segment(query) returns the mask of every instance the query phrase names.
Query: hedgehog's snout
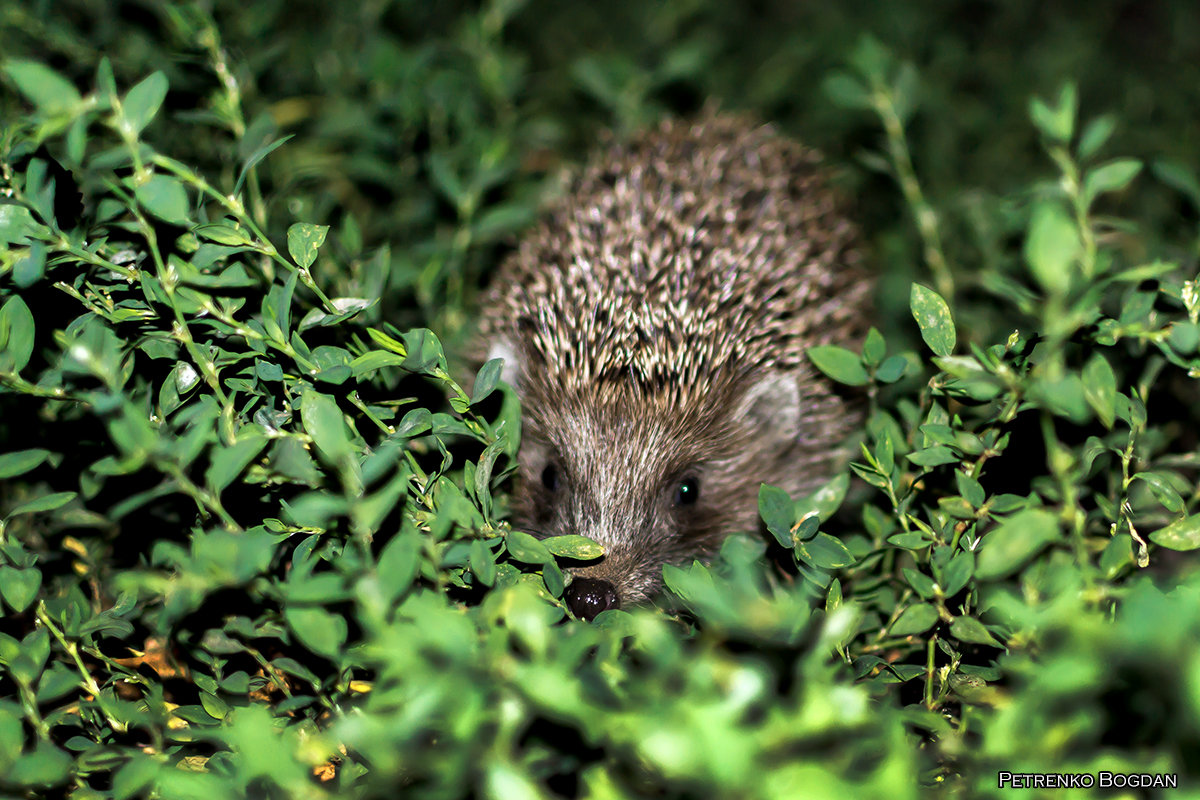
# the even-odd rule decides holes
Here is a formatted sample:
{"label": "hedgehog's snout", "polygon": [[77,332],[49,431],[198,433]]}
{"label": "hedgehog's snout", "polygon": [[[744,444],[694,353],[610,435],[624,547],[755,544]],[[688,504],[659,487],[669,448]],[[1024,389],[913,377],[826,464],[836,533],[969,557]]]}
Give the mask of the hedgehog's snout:
{"label": "hedgehog's snout", "polygon": [[614,585],[606,580],[576,576],[565,592],[565,599],[572,612],[578,617],[590,622],[603,611],[620,608],[620,598]]}

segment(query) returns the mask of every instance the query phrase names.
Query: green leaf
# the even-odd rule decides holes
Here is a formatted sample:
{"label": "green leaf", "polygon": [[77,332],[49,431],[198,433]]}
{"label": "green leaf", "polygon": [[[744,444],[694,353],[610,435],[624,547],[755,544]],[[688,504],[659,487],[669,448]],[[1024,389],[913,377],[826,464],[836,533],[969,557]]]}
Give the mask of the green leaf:
{"label": "green leaf", "polygon": [[355,297],[337,297],[329,299],[334,308],[339,309],[339,313],[333,314],[327,313],[319,308],[311,308],[301,320],[298,329],[303,331],[313,327],[330,327],[338,324],[357,315],[374,304],[374,301]]}
{"label": "green leaf", "polygon": [[822,83],[822,90],[834,103],[841,107],[850,109],[863,110],[872,108],[872,102],[870,93],[860,80],[844,72],[834,71]]}
{"label": "green leaf", "polygon": [[955,596],[964,588],[973,576],[975,560],[974,554],[969,551],[964,551],[955,555],[943,571],[941,582],[944,594],[947,598]]}
{"label": "green leaf", "polygon": [[42,674],[50,654],[49,634],[45,628],[39,628],[25,637],[20,643],[19,649],[8,664],[10,675],[20,683],[34,684]]}
{"label": "green leaf", "polygon": [[956,344],[956,334],[950,310],[944,299],[936,292],[924,286],[913,283],[910,294],[910,310],[919,327],[923,340],[937,356],[950,356]]}
{"label": "green leaf", "polygon": [[25,611],[33,602],[41,586],[42,578],[40,570],[33,568],[17,569],[10,566],[0,566],[0,594],[13,611],[19,613]]}
{"label": "green leaf", "polygon": [[1099,166],[1089,171],[1084,178],[1083,189],[1083,194],[1085,205],[1090,206],[1096,197],[1104,193],[1123,190],[1140,172],[1142,168],[1141,162],[1135,159],[1118,159]]}
{"label": "green leaf", "polygon": [[[7,701],[0,701],[0,768],[7,772],[20,755],[24,740],[24,733],[20,714],[16,705]],[[6,663],[9,659],[0,654],[0,663]]]}
{"label": "green leaf", "polygon": [[872,367],[876,367],[886,355],[886,342],[884,338],[876,328],[872,326],[869,331],[863,343],[863,360],[866,365]]}
{"label": "green leaf", "polygon": [[890,545],[907,549],[918,550],[931,546],[932,542],[925,534],[913,532],[907,533],[900,533],[890,536],[887,540]]}
{"label": "green leaf", "polygon": [[1113,537],[1106,546],[1100,557],[1099,565],[1106,578],[1111,580],[1116,577],[1125,569],[1133,566],[1136,562],[1134,555],[1133,540],[1129,534],[1121,533]]}
{"label": "green leaf", "polygon": [[550,552],[556,556],[580,560],[590,560],[598,558],[604,555],[604,546],[584,536],[573,534],[565,534],[557,536],[552,536],[540,541]]}
{"label": "green leaf", "polygon": [[789,549],[793,548],[793,538],[791,528],[796,519],[795,512],[795,507],[788,493],[781,488],[762,484],[759,491],[759,509],[760,515],[769,530],[781,546]]}
{"label": "green leaf", "polygon": [[553,561],[553,555],[544,543],[531,535],[520,531],[510,531],[505,538],[507,550],[513,558],[524,563],[533,564],[541,564]]}
{"label": "green leaf", "polygon": [[305,430],[313,439],[319,451],[331,462],[338,463],[353,453],[354,449],[348,434],[340,407],[332,397],[309,389],[301,397],[301,419]]}
{"label": "green leaf", "polygon": [[895,465],[894,456],[894,444],[891,436],[891,432],[885,428],[880,433],[874,449],[874,453],[875,459],[878,463],[879,470],[882,474],[890,476],[892,473]]}
{"label": "green leaf", "polygon": [[429,173],[434,185],[443,195],[447,199],[457,207],[461,207],[468,194],[463,182],[445,154],[441,152],[434,152],[428,158]]}
{"label": "green leaf", "polygon": [[275,363],[264,361],[260,359],[255,359],[255,373],[260,380],[267,381],[278,381],[282,380],[284,374],[281,366]]}
{"label": "green leaf", "polygon": [[1177,162],[1166,160],[1154,161],[1151,167],[1152,171],[1157,178],[1188,198],[1196,209],[1200,209],[1200,181],[1189,167]]}
{"label": "green leaf", "polygon": [[157,113],[167,93],[168,83],[166,76],[160,71],[156,71],[129,90],[121,104],[124,119],[134,135],[140,134]]}
{"label": "green leaf", "polygon": [[368,334],[375,343],[387,350],[397,354],[402,357],[406,357],[408,353],[406,346],[401,342],[375,328],[368,328]]}
{"label": "green leaf", "polygon": [[313,652],[331,659],[336,659],[348,635],[347,623],[343,617],[330,613],[320,608],[311,608],[286,606],[284,616],[288,625],[302,644]]}
{"label": "green leaf", "polygon": [[985,491],[979,482],[962,471],[956,471],[955,475],[956,481],[956,485],[960,495],[974,508],[978,508],[982,506],[986,498]]}
{"label": "green leaf", "polygon": [[41,63],[27,60],[12,59],[6,62],[3,69],[21,92],[44,113],[57,113],[69,110],[80,104],[81,96],[72,83]]}
{"label": "green leaf", "polygon": [[814,536],[806,540],[798,537],[793,549],[800,558],[811,565],[821,569],[838,569],[849,566],[855,563],[855,558],[846,546],[839,540],[825,533],[818,533]]}
{"label": "green leaf", "polygon": [[299,272],[291,272],[283,284],[272,284],[262,302],[262,322],[264,329],[273,340],[286,343],[290,339],[291,311],[295,289],[299,279]]}
{"label": "green leaf", "polygon": [[1107,114],[1096,118],[1087,124],[1081,133],[1077,149],[1079,158],[1085,160],[1091,157],[1108,141],[1116,126],[1116,119],[1113,115]]}
{"label": "green leaf", "polygon": [[200,702],[206,713],[215,719],[222,720],[226,717],[229,711],[228,705],[217,696],[203,691],[199,696]]}
{"label": "green leaf", "polygon": [[32,751],[21,755],[5,777],[7,783],[30,787],[52,786],[63,782],[69,777],[72,764],[72,759],[67,753],[48,742],[39,740]]}
{"label": "green leaf", "polygon": [[561,568],[554,562],[549,562],[542,565],[541,572],[546,589],[553,597],[561,597],[565,587],[565,580]]}
{"label": "green leaf", "polygon": [[261,147],[248,157],[240,172],[233,191],[234,196],[240,194],[245,179],[251,170],[268,155],[291,139],[294,138],[295,134],[289,134]]}
{"label": "green leaf", "polygon": [[840,607],[843,603],[843,595],[840,580],[834,579],[831,583],[826,595],[825,604],[825,611],[829,613]]}
{"label": "green leaf", "polygon": [[406,413],[392,435],[399,438],[417,436],[430,430],[432,426],[432,414],[427,408],[416,408]]}
{"label": "green leaf", "polygon": [[966,616],[959,616],[953,620],[950,626],[950,634],[959,641],[1002,648],[1004,646],[994,638],[980,621],[972,617]]}
{"label": "green leaf", "polygon": [[284,586],[286,599],[289,603],[305,605],[312,604],[328,604],[344,600],[347,594],[344,577],[336,572],[324,572],[316,574],[306,574],[301,570],[293,570]]}
{"label": "green leaf", "polygon": [[242,430],[233,446],[216,448],[210,457],[210,464],[205,473],[206,487],[217,496],[236,479],[267,445],[269,439],[260,432],[248,426]]}
{"label": "green leaf", "polygon": [[0,371],[20,372],[30,361],[34,347],[35,335],[35,325],[33,316],[26,302],[18,295],[13,295],[0,309]]}
{"label": "green leaf", "polygon": [[13,279],[18,288],[25,289],[38,282],[43,277],[46,265],[45,252],[45,246],[42,242],[38,241],[32,243],[25,258],[17,262],[13,269]]}
{"label": "green leaf", "polygon": [[841,383],[854,386],[864,385],[869,382],[869,377],[862,365],[860,357],[847,349],[834,345],[808,347],[807,354],[814,365],[824,373],[833,379]]}
{"label": "green leaf", "polygon": [[936,607],[928,603],[919,603],[910,606],[904,610],[891,627],[890,634],[896,636],[905,636],[923,633],[933,626],[938,620],[939,616]]}
{"label": "green leaf", "polygon": [[324,243],[330,226],[305,223],[296,223],[289,227],[287,234],[287,241],[289,253],[295,263],[305,270],[315,262],[319,248]]}
{"label": "green leaf", "polygon": [[1078,97],[1074,84],[1067,83],[1061,90],[1057,106],[1052,107],[1036,97],[1031,99],[1030,114],[1033,123],[1044,136],[1053,141],[1063,144],[1069,142],[1073,135],[1078,105]]}
{"label": "green leaf", "polygon": [[21,514],[42,512],[54,510],[68,503],[76,497],[78,493],[71,491],[66,491],[48,494],[20,505],[10,511],[7,518],[11,518]]}
{"label": "green leaf", "polygon": [[909,568],[903,568],[902,572],[910,586],[924,599],[931,599],[935,593],[934,589],[935,583],[932,578],[916,570]]}
{"label": "green leaf", "polygon": [[420,567],[422,539],[414,530],[408,529],[403,531],[391,539],[381,552],[377,564],[377,570],[382,580],[382,585],[389,601],[393,601],[407,590],[417,576]]}
{"label": "green leaf", "polygon": [[872,83],[880,83],[884,82],[894,63],[894,59],[888,48],[877,38],[871,34],[865,33],[860,35],[848,59],[850,64]]}
{"label": "green leaf", "polygon": [[1079,424],[1086,422],[1089,417],[1087,392],[1082,380],[1077,373],[1067,373],[1058,380],[1052,380],[1045,378],[1036,378],[1028,391],[1029,397],[1040,405],[1058,415],[1066,417]]}
{"label": "green leaf", "polygon": [[0,455],[0,479],[8,479],[28,472],[40,465],[49,457],[50,451],[43,449],[28,449],[30,450],[16,451]]}
{"label": "green leaf", "polygon": [[404,347],[408,354],[404,365],[405,369],[416,372],[428,372],[435,369],[444,370],[446,361],[443,349],[439,339],[431,330],[424,328],[416,328],[404,333]]}
{"label": "green leaf", "polygon": [[1132,480],[1140,480],[1146,483],[1157,500],[1169,511],[1175,514],[1180,514],[1184,512],[1186,507],[1184,502],[1178,491],[1170,484],[1165,474],[1156,472],[1141,472],[1134,475]]}
{"label": "green leaf", "polygon": [[1150,539],[1157,544],[1168,549],[1179,551],[1188,551],[1200,548],[1200,514],[1193,514],[1176,521],[1161,529],[1150,534]]}
{"label": "green leaf", "polygon": [[234,247],[238,247],[253,244],[253,239],[244,231],[226,224],[212,223],[199,226],[193,230],[194,234],[203,239],[219,244]]}
{"label": "green leaf", "polygon": [[1034,277],[1044,290],[1052,294],[1063,294],[1069,286],[1074,264],[1081,250],[1081,242],[1075,225],[1058,202],[1046,201],[1037,205],[1033,213],[1025,245],[1025,258]]}
{"label": "green leaf", "polygon": [[472,571],[483,585],[490,587],[494,585],[497,573],[495,557],[483,540],[476,540],[471,543],[468,561]]}
{"label": "green leaf", "polygon": [[357,501],[351,508],[351,516],[355,530],[361,535],[368,536],[373,535],[390,515],[406,492],[409,475],[408,470],[402,466],[395,476],[382,488]]}
{"label": "green leaf", "polygon": [[1200,326],[1187,321],[1176,321],[1171,327],[1168,342],[1172,349],[1182,355],[1190,355],[1195,352],[1200,345]]}
{"label": "green leaf", "polygon": [[114,800],[127,800],[144,792],[158,774],[160,769],[156,761],[139,753],[133,753],[131,758],[114,773],[112,780],[112,790]]}
{"label": "green leaf", "polygon": [[41,228],[40,224],[36,222],[30,212],[26,207],[8,203],[0,203],[0,244],[26,245],[30,243],[30,235]]}
{"label": "green leaf", "polygon": [[169,175],[155,174],[144,183],[135,186],[134,193],[138,203],[155,216],[168,223],[179,225],[188,225],[189,207],[186,190],[179,180]]}
{"label": "green leaf", "polygon": [[1115,375],[1107,360],[1099,353],[1094,353],[1083,369],[1082,378],[1085,398],[1106,428],[1112,428],[1115,418],[1117,388]]}
{"label": "green leaf", "polygon": [[933,467],[946,464],[957,463],[961,460],[950,448],[942,445],[937,445],[932,447],[919,450],[906,456],[909,461],[922,467]]}
{"label": "green leaf", "polygon": [[473,405],[480,402],[492,393],[500,378],[504,359],[496,358],[490,360],[483,365],[476,376],[472,390],[471,403]]}
{"label": "green leaf", "polygon": [[[831,480],[811,494],[795,502],[789,525],[793,524],[794,520],[806,517],[812,512],[816,512],[820,521],[825,521],[831,518],[840,507],[848,490],[850,477],[848,473],[844,473]],[[760,506],[762,496],[760,491]]]}
{"label": "green leaf", "polygon": [[985,534],[979,551],[976,575],[980,580],[992,580],[1005,577],[1017,569],[1048,544],[1059,539],[1060,535],[1056,518],[1050,511],[1039,509],[1030,509],[1021,512],[1004,522],[997,528]]}
{"label": "green leaf", "polygon": [[379,350],[372,350],[354,359],[349,365],[353,374],[356,378],[361,379],[373,372],[388,367],[398,367],[404,363],[405,358],[395,353]]}
{"label": "green leaf", "polygon": [[894,355],[885,359],[876,370],[875,375],[876,379],[883,383],[892,383],[900,379],[906,372],[908,365],[908,361],[904,356],[898,355]]}

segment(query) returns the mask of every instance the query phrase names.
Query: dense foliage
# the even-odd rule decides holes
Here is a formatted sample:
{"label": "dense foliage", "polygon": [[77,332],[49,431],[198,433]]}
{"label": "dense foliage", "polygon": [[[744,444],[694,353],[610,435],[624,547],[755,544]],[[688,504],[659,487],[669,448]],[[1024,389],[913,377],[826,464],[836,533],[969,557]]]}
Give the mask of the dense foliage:
{"label": "dense foliage", "polygon": [[[1200,289],[1196,262],[1200,182],[1184,148],[1196,86],[1197,10],[1102,3],[1081,18],[1016,2],[987,10],[983,34],[942,7],[886,8],[867,18],[767,3],[752,16],[733,3],[617,4],[607,12],[555,3],[365,3],[309,14],[292,3],[111,4],[80,0],[0,6],[0,601],[0,797],[841,797],[1002,796],[997,773],[1169,773],[1200,789],[1200,577],[1192,551],[1199,548]],[[520,437],[519,406],[490,363],[466,392],[453,361],[481,282],[602,127],[625,133],[667,112],[691,113],[711,99],[751,111],[825,148],[857,204],[880,281],[878,324],[859,349],[813,348],[814,365],[862,393],[870,415],[847,470],[810,498],[762,487],[763,530],[731,536],[715,564],[666,568],[667,591],[656,607],[606,612],[593,625],[571,620],[561,600],[567,567],[598,556],[598,546],[577,536],[539,541],[506,523],[508,478]]]}

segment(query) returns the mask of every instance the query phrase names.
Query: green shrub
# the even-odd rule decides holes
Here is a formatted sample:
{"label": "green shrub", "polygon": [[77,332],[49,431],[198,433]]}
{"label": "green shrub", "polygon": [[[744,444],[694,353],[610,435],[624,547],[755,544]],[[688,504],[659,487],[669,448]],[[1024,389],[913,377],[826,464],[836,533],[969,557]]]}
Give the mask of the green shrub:
{"label": "green shrub", "polygon": [[[762,487],[763,534],[732,535],[714,564],[669,567],[659,607],[607,612],[591,625],[569,619],[561,599],[567,565],[596,557],[596,545],[576,537],[540,541],[507,525],[507,482],[520,436],[519,407],[491,363],[466,394],[431,327],[458,343],[480,279],[536,211],[562,152],[584,146],[597,120],[629,130],[661,114],[680,85],[728,97],[744,67],[729,54],[746,23],[719,4],[679,12],[622,5],[610,24],[644,21],[644,38],[569,56],[568,84],[539,75],[535,67],[559,63],[554,40],[602,25],[585,14],[575,29],[553,10],[499,2],[480,11],[412,7],[393,12],[425,38],[386,34],[373,4],[308,28],[272,3],[246,9],[220,29],[198,5],[157,10],[170,51],[137,18],[81,36],[71,20],[13,6],[3,12],[0,40],[12,52],[40,40],[54,57],[5,60],[0,141],[0,713],[0,792],[13,797],[836,797],[1001,796],[997,773],[1171,773],[1194,792],[1200,721],[1200,579],[1188,551],[1200,547],[1195,377],[1200,376],[1200,299],[1193,254],[1169,202],[1200,204],[1200,182],[1174,161],[1111,158],[1117,118],[1082,119],[1076,89],[1029,102],[1029,124],[1011,124],[1042,143],[1042,174],[997,180],[1008,193],[931,191],[918,167],[938,136],[909,132],[936,90],[871,37],[828,44],[846,61],[805,90],[828,99],[824,130],[882,130],[882,149],[857,155],[887,183],[851,171],[846,184],[887,198],[862,200],[869,242],[882,269],[879,322],[859,351],[814,347],[811,360],[834,379],[864,389],[871,414],[850,468],[810,498]],[[273,30],[296,48],[231,56],[222,34],[246,45]],[[765,73],[747,101],[768,112],[783,100]],[[785,77],[831,59],[818,53],[776,66]],[[1137,224],[1116,214],[1128,197],[1147,198]],[[1017,149],[998,126],[991,156]],[[299,60],[331,55],[310,73]]]}

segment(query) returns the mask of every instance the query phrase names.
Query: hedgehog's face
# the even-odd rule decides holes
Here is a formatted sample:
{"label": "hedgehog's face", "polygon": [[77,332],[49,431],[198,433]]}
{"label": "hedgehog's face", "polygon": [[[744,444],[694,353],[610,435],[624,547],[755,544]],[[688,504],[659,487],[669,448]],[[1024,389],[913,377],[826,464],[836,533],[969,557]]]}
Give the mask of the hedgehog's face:
{"label": "hedgehog's face", "polygon": [[[729,532],[756,527],[758,486],[778,464],[775,452],[795,441],[790,430],[774,430],[765,438],[753,409],[763,398],[752,391],[735,398],[714,398],[688,413],[671,407],[618,397],[607,403],[563,397],[548,413],[544,403],[531,403],[520,457],[521,479],[517,494],[517,524],[540,536],[581,534],[605,546],[605,557],[576,569],[567,598],[577,615],[590,619],[603,610],[644,601],[662,586],[662,566],[709,559]],[[785,401],[796,407],[795,383],[784,382]]]}
{"label": "hedgehog's face", "polygon": [[708,558],[719,542],[718,517],[725,518],[718,476],[695,442],[673,441],[650,420],[634,421],[576,415],[555,431],[527,431],[521,453],[522,486],[518,493],[520,520],[538,535],[580,534],[603,544],[606,555],[599,561],[573,569],[574,579],[567,597],[577,615],[590,619],[604,609],[641,602],[661,587],[662,565]]}

